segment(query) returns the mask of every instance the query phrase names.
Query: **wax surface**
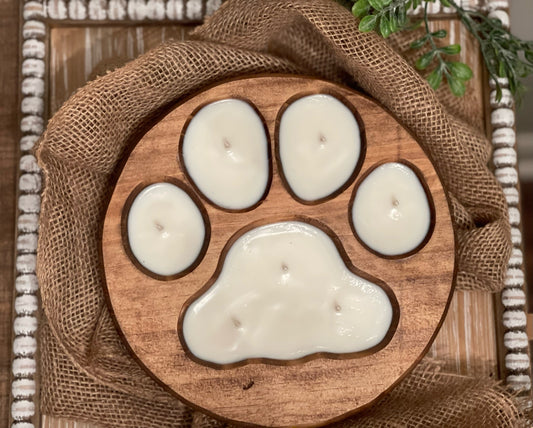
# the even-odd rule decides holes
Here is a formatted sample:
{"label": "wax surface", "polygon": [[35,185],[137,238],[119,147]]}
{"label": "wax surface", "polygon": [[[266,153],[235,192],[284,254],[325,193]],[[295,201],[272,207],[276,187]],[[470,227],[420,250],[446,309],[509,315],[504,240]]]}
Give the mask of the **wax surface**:
{"label": "wax surface", "polygon": [[361,140],[359,126],[352,112],[342,103],[332,96],[325,94],[317,94],[301,98],[294,102],[286,109],[281,118],[279,132],[279,153],[284,175],[289,186],[296,196],[307,201],[313,201],[327,197],[343,186],[352,175],[358,162],[361,148]]}
{"label": "wax surface", "polygon": [[189,350],[199,359],[218,364],[234,363],[251,358],[268,358],[282,360],[297,359],[316,352],[349,353],[371,348],[383,339],[392,323],[392,308],[388,296],[379,286],[357,276],[347,269],[335,245],[329,236],[319,229],[306,223],[294,221],[270,224],[253,229],[237,239],[228,252],[219,276],[211,287],[188,307],[183,320],[183,336]]}
{"label": "wax surface", "polygon": [[164,275],[174,275],[188,268],[197,258],[203,245],[205,237],[205,225],[200,210],[186,192],[171,183],[163,182],[149,185],[139,193],[133,202],[128,213],[127,232],[130,249],[140,264],[155,274]]}
{"label": "wax surface", "polygon": [[370,248],[384,255],[393,256],[404,254],[417,248],[427,236],[430,227],[431,215],[430,208],[426,193],[416,174],[405,164],[392,162],[384,164],[376,168],[362,181],[357,190],[352,209],[352,218],[355,230],[360,239]]}
{"label": "wax surface", "polygon": [[229,209],[246,209],[257,203],[265,193],[269,177],[269,151],[268,142],[263,123],[254,109],[246,102],[235,99],[225,99],[207,105],[198,111],[191,120],[185,132],[182,148],[185,169],[201,192],[211,201],[217,205]]}

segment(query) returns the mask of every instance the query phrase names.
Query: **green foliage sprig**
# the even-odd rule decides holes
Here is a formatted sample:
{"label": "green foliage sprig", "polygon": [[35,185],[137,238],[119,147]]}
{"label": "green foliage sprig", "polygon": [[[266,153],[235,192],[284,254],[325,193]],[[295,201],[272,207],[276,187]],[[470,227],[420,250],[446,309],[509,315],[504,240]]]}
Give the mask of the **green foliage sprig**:
{"label": "green foliage sprig", "polygon": [[[457,44],[443,46],[439,39],[444,39],[447,35],[446,30],[430,31],[428,5],[436,0],[350,0],[352,14],[360,18],[359,29],[364,32],[375,30],[382,36],[386,38],[395,32],[414,28],[423,23],[425,31],[424,36],[410,44],[413,49],[425,49],[414,65],[420,70],[433,69],[427,76],[428,83],[436,90],[445,79],[453,95],[462,96],[465,92],[465,82],[472,78],[472,70],[463,62],[450,60],[452,56],[461,52],[461,46]],[[461,7],[453,0],[441,0],[441,5],[455,9],[460,21],[479,43],[484,62],[489,76],[496,82],[497,100],[501,100],[502,90],[498,78],[503,77],[508,79],[510,92],[517,96],[524,88],[519,80],[533,73],[533,42],[521,40],[505,29],[499,19],[490,18],[481,13]],[[423,5],[423,19],[413,25],[408,16],[408,12],[419,7]]]}

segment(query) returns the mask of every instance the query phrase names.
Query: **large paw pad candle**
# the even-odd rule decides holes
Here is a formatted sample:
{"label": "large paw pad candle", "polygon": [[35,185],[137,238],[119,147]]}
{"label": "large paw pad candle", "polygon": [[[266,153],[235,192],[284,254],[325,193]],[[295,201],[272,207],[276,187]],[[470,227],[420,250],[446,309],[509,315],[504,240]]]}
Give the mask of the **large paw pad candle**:
{"label": "large paw pad candle", "polygon": [[346,266],[331,238],[317,227],[299,221],[288,221],[261,226],[245,233],[233,243],[226,256],[219,276],[207,291],[189,306],[183,320],[183,334],[188,349],[198,358],[211,363],[224,364],[239,362],[252,358],[261,358],[281,360],[293,360],[315,353],[352,353],[368,349],[380,343],[390,328],[393,311],[388,297],[381,287],[352,273]]}

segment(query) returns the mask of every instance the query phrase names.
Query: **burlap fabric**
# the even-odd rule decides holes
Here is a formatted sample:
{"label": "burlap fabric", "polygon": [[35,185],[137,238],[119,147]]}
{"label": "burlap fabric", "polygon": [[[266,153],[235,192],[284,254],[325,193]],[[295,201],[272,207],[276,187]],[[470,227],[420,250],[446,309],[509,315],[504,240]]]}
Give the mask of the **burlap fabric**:
{"label": "burlap fabric", "polygon": [[[93,81],[79,91],[53,116],[36,152],[45,177],[37,266],[44,312],[41,333],[42,377],[42,413],[93,421],[102,425],[118,427],[211,426],[218,423],[186,407],[150,378],[126,350],[116,330],[104,298],[99,248],[100,230],[113,183],[113,175],[122,156],[135,141],[139,131],[167,106],[221,79],[259,73],[299,73],[310,74],[362,88],[393,112],[417,137],[433,161],[447,191],[457,236],[457,288],[496,291],[502,286],[505,267],[511,248],[506,206],[500,187],[486,166],[490,149],[484,136],[448,113],[431,89],[401,57],[377,35],[358,33],[356,20],[332,0],[259,1],[230,0],[194,34],[195,41],[167,43],[119,69]],[[439,366],[425,361],[383,401],[348,423],[366,426],[479,426],[481,416],[484,426],[516,426],[521,418],[509,395],[490,383],[437,372]]]}

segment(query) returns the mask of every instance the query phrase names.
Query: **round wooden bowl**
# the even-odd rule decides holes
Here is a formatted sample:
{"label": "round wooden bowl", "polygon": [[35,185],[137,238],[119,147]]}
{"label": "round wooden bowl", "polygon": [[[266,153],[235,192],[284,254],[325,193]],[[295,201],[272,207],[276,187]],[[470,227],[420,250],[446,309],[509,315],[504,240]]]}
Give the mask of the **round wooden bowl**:
{"label": "round wooden bowl", "polygon": [[[147,131],[127,158],[111,197],[104,223],[102,241],[103,260],[110,306],[127,345],[142,364],[152,375],[184,401],[224,420],[268,426],[318,425],[338,420],[367,406],[393,387],[425,354],[442,322],[453,290],[454,266],[454,236],[447,199],[434,167],[414,138],[391,114],[374,101],[345,87],[316,79],[286,76],[263,76],[231,81],[208,89],[176,106]],[[212,366],[197,361],[188,354],[180,340],[180,315],[192,296],[198,295],[213,278],[230,242],[254,225],[274,222],[289,219],[297,219],[324,226],[324,230],[334,239],[349,269],[380,284],[390,294],[393,307],[393,326],[380,346],[362,352],[335,357],[318,354],[301,360],[284,362],[250,361],[234,366]],[[185,174],[179,152],[185,125],[201,106],[224,98],[238,98],[250,102],[263,118],[270,142],[272,177],[268,192],[255,208],[246,212],[233,212],[216,207],[201,195]],[[313,204],[303,203],[292,196],[279,172],[275,137],[280,113],[294,97],[315,93],[326,93],[336,96],[354,111],[361,127],[364,145],[358,171],[346,185],[328,199]],[[210,236],[200,261],[184,275],[166,278],[149,275],[135,262],[126,245],[124,219],[133,196],[141,186],[160,181],[178,182],[200,203],[209,222]],[[403,162],[412,166],[423,183],[432,205],[431,233],[420,248],[402,257],[387,258],[370,251],[356,238],[350,223],[350,209],[354,192],[363,177],[376,166],[385,162]]]}

